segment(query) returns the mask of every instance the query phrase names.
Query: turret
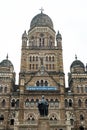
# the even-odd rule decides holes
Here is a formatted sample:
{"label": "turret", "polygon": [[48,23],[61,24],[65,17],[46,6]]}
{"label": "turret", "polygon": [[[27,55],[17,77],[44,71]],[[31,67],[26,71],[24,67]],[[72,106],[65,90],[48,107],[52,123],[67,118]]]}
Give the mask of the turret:
{"label": "turret", "polygon": [[27,46],[27,42],[28,38],[26,31],[25,30],[22,36],[22,47],[26,47]]}
{"label": "turret", "polygon": [[62,48],[62,37],[60,33],[59,34],[59,30],[56,36],[56,39],[57,45],[61,50]]}

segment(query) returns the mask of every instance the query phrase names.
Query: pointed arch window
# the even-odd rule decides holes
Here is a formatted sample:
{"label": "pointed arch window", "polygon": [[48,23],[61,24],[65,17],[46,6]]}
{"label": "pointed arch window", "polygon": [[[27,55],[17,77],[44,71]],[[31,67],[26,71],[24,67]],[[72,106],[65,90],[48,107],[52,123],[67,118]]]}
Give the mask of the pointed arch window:
{"label": "pointed arch window", "polygon": [[54,56],[52,56],[52,61],[54,61]]}
{"label": "pointed arch window", "polygon": [[72,101],[73,100],[69,99],[69,107],[72,107]]}
{"label": "pointed arch window", "polygon": [[70,119],[70,124],[73,125],[74,125],[74,120],[72,119]]}
{"label": "pointed arch window", "polygon": [[36,84],[36,86],[39,86],[39,81],[37,81]]}
{"label": "pointed arch window", "polygon": [[4,121],[4,115],[1,114],[0,117],[0,121]]}
{"label": "pointed arch window", "polygon": [[84,117],[81,113],[80,117],[80,121],[83,121],[84,119]]}
{"label": "pointed arch window", "polygon": [[30,55],[30,61],[32,61],[32,57]]}
{"label": "pointed arch window", "polygon": [[59,107],[59,103],[58,99],[55,99],[55,106],[58,107]]}
{"label": "pointed arch window", "polygon": [[34,99],[31,99],[31,107],[34,107]]}
{"label": "pointed arch window", "polygon": [[41,86],[44,86],[43,80],[41,80]]}
{"label": "pointed arch window", "polygon": [[65,107],[68,107],[68,101],[69,100],[65,99]]}
{"label": "pointed arch window", "polygon": [[7,93],[7,87],[5,87],[4,90],[5,93]]}
{"label": "pointed arch window", "polygon": [[11,107],[15,107],[15,99],[13,99],[11,103]]}
{"label": "pointed arch window", "polygon": [[3,99],[1,104],[3,108],[4,107],[6,106],[6,102],[5,99]]}
{"label": "pointed arch window", "polygon": [[45,86],[48,86],[48,83],[49,82],[45,81]]}
{"label": "pointed arch window", "polygon": [[52,98],[50,101],[50,106],[53,107],[54,107],[54,102]]}
{"label": "pointed arch window", "polygon": [[36,56],[36,61],[38,61],[38,56]]}
{"label": "pointed arch window", "polygon": [[26,107],[30,106],[29,105],[29,99],[26,99],[25,104]]}
{"label": "pointed arch window", "polygon": [[16,107],[19,107],[19,99],[17,99],[16,102]]}
{"label": "pointed arch window", "polygon": [[10,125],[14,125],[14,119],[11,119],[10,121]]}
{"label": "pointed arch window", "polygon": [[82,106],[82,102],[79,98],[78,103],[78,107],[81,107]]}
{"label": "pointed arch window", "polygon": [[48,61],[48,56],[46,56],[46,61]]}

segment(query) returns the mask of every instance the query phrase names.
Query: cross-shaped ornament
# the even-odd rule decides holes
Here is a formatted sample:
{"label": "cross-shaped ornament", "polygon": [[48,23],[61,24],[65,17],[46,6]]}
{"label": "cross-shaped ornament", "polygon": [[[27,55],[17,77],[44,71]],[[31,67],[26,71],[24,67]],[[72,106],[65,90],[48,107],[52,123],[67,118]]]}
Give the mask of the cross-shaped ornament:
{"label": "cross-shaped ornament", "polygon": [[41,6],[41,9],[39,9],[41,12],[42,14],[44,10]]}

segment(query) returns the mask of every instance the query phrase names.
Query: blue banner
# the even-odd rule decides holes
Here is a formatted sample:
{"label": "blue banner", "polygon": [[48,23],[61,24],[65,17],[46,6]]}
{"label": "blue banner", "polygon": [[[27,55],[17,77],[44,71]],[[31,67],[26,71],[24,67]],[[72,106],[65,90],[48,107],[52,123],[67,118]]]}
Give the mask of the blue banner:
{"label": "blue banner", "polygon": [[43,91],[52,91],[57,90],[57,88],[52,86],[26,86],[26,90],[30,90],[37,91],[35,90],[40,91],[40,90]]}

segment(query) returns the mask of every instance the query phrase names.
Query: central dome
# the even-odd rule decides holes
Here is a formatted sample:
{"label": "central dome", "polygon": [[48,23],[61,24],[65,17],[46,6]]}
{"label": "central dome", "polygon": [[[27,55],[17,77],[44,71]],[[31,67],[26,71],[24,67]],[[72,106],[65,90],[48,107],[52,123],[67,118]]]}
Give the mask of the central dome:
{"label": "central dome", "polygon": [[41,13],[36,15],[32,20],[30,24],[30,29],[34,28],[35,27],[42,27],[40,26],[45,27],[51,27],[49,28],[53,29],[53,23],[50,17],[47,15],[41,12]]}

